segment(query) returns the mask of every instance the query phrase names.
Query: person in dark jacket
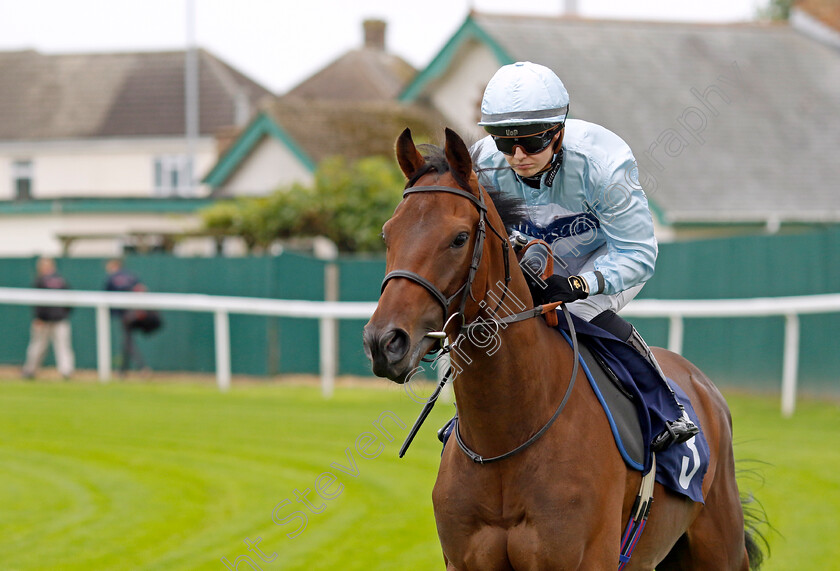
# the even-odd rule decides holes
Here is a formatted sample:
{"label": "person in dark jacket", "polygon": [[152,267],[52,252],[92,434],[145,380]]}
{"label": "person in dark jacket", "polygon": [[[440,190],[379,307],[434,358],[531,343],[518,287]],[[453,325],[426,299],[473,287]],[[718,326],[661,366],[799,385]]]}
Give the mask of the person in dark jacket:
{"label": "person in dark jacket", "polygon": [[[136,328],[132,326],[134,311],[116,308],[111,310],[111,316],[119,319],[122,333],[122,359],[120,365],[120,375],[125,376],[133,361],[139,369],[146,370],[145,361],[142,354],[135,343],[133,334]],[[106,263],[107,280],[104,289],[108,291],[126,292],[135,291],[142,286],[140,279],[133,273],[124,268],[122,259],[114,258]]]}
{"label": "person in dark jacket", "polygon": [[[33,378],[41,364],[51,341],[58,371],[67,380],[74,372],[74,356],[71,339],[71,327],[68,319],[71,307],[39,306],[34,308],[34,317],[31,324],[30,339],[22,372],[25,378]],[[48,257],[40,257],[36,265],[37,277],[33,287],[47,289],[70,289],[68,284],[56,269],[55,261]]]}

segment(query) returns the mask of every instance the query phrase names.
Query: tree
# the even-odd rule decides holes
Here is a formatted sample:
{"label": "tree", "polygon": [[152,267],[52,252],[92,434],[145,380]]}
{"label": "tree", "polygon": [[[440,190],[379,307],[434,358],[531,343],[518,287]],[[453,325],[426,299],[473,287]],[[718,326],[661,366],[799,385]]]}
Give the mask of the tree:
{"label": "tree", "polygon": [[264,251],[274,240],[283,238],[324,236],[335,242],[340,251],[349,252],[379,251],[384,247],[379,236],[382,224],[390,217],[401,198],[404,177],[393,161],[380,157],[365,158],[349,165],[343,157],[333,157],[322,162],[317,169],[313,186],[296,184],[280,189],[265,197],[248,197],[220,202],[200,212],[206,230],[219,235],[242,237],[251,252]]}

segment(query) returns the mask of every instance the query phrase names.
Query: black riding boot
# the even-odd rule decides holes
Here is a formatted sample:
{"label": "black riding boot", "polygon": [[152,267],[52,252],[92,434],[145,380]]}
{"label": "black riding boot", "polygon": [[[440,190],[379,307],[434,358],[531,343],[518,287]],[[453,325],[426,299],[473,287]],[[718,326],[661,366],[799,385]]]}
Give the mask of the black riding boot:
{"label": "black riding boot", "polygon": [[668,389],[681,413],[680,417],[672,421],[666,422],[666,429],[652,439],[651,448],[655,453],[666,449],[673,445],[683,443],[699,433],[699,429],[689,417],[663,372],[651,350],[633,326],[631,334],[627,342],[630,345],[646,358],[658,372],[664,384]]}
{"label": "black riding boot", "polygon": [[620,339],[623,339],[649,361],[659,374],[663,383],[668,389],[681,413],[680,417],[672,421],[667,421],[665,430],[652,439],[651,447],[654,452],[658,452],[676,444],[684,442],[699,433],[699,429],[688,416],[683,406],[678,399],[646,342],[631,324],[610,310],[606,310],[593,319],[591,323],[611,333]]}

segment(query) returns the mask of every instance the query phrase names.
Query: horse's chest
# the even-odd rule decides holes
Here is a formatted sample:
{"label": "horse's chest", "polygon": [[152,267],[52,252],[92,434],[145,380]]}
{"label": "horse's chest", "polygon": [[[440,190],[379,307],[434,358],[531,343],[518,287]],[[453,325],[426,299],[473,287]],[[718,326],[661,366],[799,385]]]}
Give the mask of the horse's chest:
{"label": "horse's chest", "polygon": [[448,478],[439,478],[434,491],[434,503],[439,535],[444,552],[458,569],[516,569],[543,568],[546,562],[557,562],[568,557],[575,559],[579,555],[569,552],[568,546],[578,544],[580,529],[573,523],[578,521],[587,499],[584,488],[560,480],[538,469],[501,478],[484,470]]}

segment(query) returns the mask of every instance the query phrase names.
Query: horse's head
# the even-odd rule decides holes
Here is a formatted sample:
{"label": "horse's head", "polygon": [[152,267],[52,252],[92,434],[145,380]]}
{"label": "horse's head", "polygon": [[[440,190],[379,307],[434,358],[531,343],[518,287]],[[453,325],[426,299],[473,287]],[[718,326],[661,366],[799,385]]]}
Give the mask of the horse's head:
{"label": "horse's head", "polygon": [[364,329],[365,350],[372,363],[373,372],[399,383],[404,382],[423,356],[435,347],[444,331],[449,335],[457,335],[462,324],[476,319],[489,302],[484,301],[490,291],[496,290],[495,300],[501,299],[510,287],[527,296],[527,287],[520,271],[511,273],[508,268],[517,264],[507,262],[507,242],[503,223],[487,193],[479,186],[465,142],[453,131],[446,129],[446,142],[444,150],[427,145],[420,154],[407,128],[396,141],[397,160],[408,181],[403,199],[382,229],[386,245],[386,275],[377,309]]}

